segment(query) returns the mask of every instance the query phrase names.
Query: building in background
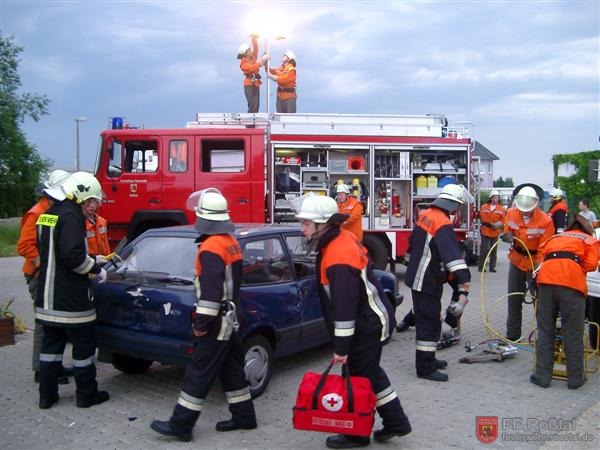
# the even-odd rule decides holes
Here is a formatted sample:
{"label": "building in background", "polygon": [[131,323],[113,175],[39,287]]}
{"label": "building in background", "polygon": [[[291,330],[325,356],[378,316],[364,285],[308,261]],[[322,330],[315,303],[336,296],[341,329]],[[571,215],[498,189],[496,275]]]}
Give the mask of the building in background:
{"label": "building in background", "polygon": [[478,141],[475,141],[475,145],[472,154],[474,175],[479,175],[479,187],[485,189],[491,189],[493,186],[494,177],[493,170],[493,162],[500,158]]}

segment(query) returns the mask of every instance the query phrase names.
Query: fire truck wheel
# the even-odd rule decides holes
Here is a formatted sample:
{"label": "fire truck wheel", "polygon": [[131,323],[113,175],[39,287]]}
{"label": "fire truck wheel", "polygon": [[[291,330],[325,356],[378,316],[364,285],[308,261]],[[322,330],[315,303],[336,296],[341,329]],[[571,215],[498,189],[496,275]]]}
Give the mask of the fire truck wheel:
{"label": "fire truck wheel", "polygon": [[244,369],[252,398],[260,396],[265,390],[270,380],[273,366],[273,355],[272,346],[266,338],[258,334],[254,334],[244,341],[245,355]]}
{"label": "fire truck wheel", "polygon": [[136,358],[125,355],[114,353],[112,360],[112,365],[118,370],[126,374],[139,374],[145,372],[149,368],[152,363],[152,361],[141,359]]}
{"label": "fire truck wheel", "polygon": [[388,262],[387,251],[386,247],[382,241],[375,236],[367,235],[363,235],[363,244],[367,249],[370,257],[373,263],[375,269],[385,270],[387,266]]}

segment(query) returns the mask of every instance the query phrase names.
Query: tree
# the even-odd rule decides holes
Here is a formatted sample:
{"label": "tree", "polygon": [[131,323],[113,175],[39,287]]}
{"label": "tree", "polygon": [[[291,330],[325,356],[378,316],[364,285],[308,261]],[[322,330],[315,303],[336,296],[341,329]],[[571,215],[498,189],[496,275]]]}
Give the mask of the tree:
{"label": "tree", "polygon": [[34,146],[28,143],[26,137],[20,128],[25,119],[30,118],[37,122],[42,115],[47,114],[47,108],[49,101],[46,96],[28,93],[18,93],[21,83],[18,72],[19,56],[23,49],[15,44],[12,37],[0,35],[0,217],[21,215],[35,202],[36,188],[40,184],[41,175],[46,172],[51,165],[52,161],[42,157]]}
{"label": "tree", "polygon": [[499,178],[493,181],[493,187],[514,187],[514,182],[512,178],[513,177],[507,177],[505,180],[501,175]]}

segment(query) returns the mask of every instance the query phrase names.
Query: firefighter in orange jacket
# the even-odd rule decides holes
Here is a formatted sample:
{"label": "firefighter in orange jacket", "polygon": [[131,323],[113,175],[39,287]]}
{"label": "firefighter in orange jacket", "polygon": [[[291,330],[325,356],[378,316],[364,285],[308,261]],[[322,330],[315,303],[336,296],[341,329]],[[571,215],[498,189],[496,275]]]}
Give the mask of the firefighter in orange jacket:
{"label": "firefighter in orange jacket", "polygon": [[86,233],[89,255],[98,256],[101,258],[96,258],[96,262],[102,264],[106,262],[105,256],[111,254],[107,232],[107,221],[102,217],[96,214],[97,208],[101,205],[101,201],[95,198],[91,198],[82,203],[82,208],[84,215],[86,218]]}
{"label": "firefighter in orange jacket", "polygon": [[216,423],[216,430],[224,432],[240,429],[253,429],[257,427],[254,407],[244,372],[244,353],[238,331],[236,312],[240,310],[238,297],[241,282],[243,258],[240,246],[233,234],[235,230],[229,216],[226,199],[217,189],[209,188],[192,194],[188,199],[188,207],[194,209],[197,217],[196,228],[200,234],[199,239],[200,243],[196,263],[196,318],[192,324],[192,334],[194,342],[194,354],[187,366],[183,386],[170,420],[151,422],[151,428],[159,433],[185,441],[192,441],[192,430],[201,412],[203,404],[216,377],[220,379],[232,418]]}
{"label": "firefighter in orange jacket", "polygon": [[503,207],[499,202],[499,192],[496,190],[491,190],[489,194],[489,200],[481,206],[480,214],[481,218],[481,242],[479,264],[478,268],[481,273],[485,259],[492,248],[489,258],[489,272],[496,272],[497,252],[497,246],[493,247],[502,231],[504,226],[505,211]]}
{"label": "firefighter in orange jacket", "polygon": [[[316,270],[319,294],[324,315],[333,343],[333,363],[347,363],[350,374],[369,378],[377,398],[376,406],[384,427],[374,432],[374,440],[381,442],[410,433],[411,426],[398,397],[380,363],[383,342],[391,333],[395,324],[394,310],[374,275],[366,250],[353,234],[339,227],[347,216],[339,213],[335,200],[330,197],[309,194],[302,197],[296,216],[300,221],[301,230],[310,244],[318,253]],[[369,445],[371,438],[346,435],[336,435],[328,438],[325,445],[330,448],[351,448]]]}
{"label": "firefighter in orange jacket", "polygon": [[274,69],[270,69],[267,73],[268,78],[276,82],[278,86],[277,91],[277,98],[276,109],[278,113],[296,113],[296,103],[297,99],[296,86],[296,57],[294,53],[288,50],[284,54],[282,60],[282,66]]}
{"label": "firefighter in orange jacket", "polygon": [[338,212],[342,214],[348,215],[348,219],[342,224],[342,228],[352,232],[360,242],[363,238],[362,220],[363,207],[360,201],[350,195],[350,191],[348,185],[344,184],[338,184],[336,190],[336,198],[338,205]]}
{"label": "firefighter in orange jacket", "polygon": [[555,233],[563,232],[567,224],[568,204],[563,200],[564,193],[560,188],[556,188],[552,190],[552,203],[548,213],[552,219],[554,226]]}
{"label": "firefighter in orange jacket", "polygon": [[259,35],[253,34],[251,37],[252,46],[244,42],[239,48],[237,58],[240,59],[240,68],[245,77],[243,83],[245,96],[247,100],[248,108],[248,113],[258,113],[260,104],[260,93],[261,77],[258,70],[269,60],[269,56],[265,55],[257,60],[259,48],[257,40]]}
{"label": "firefighter in orange jacket", "polygon": [[447,310],[453,316],[460,317],[468,301],[471,276],[455,234],[451,218],[462,204],[474,201],[471,195],[462,185],[450,184],[443,187],[442,191],[429,208],[419,214],[419,220],[409,239],[410,258],[405,275],[405,284],[411,289],[416,326],[416,348],[415,361],[417,377],[439,382],[448,381],[448,375],[439,371],[447,366],[447,361],[436,359],[436,351],[442,328],[440,318],[443,287],[450,274],[454,276],[458,296],[453,298]]}
{"label": "firefighter in orange jacket", "polygon": [[[532,264],[536,267],[541,261],[541,256],[538,252],[539,246],[554,234],[552,219],[538,207],[539,197],[534,188],[530,186],[525,186],[520,189],[515,197],[515,207],[509,208],[506,215],[504,231],[499,237],[502,241],[512,244],[508,256],[510,262],[508,277],[508,302],[507,327],[506,338],[512,341],[520,340],[522,329],[522,305],[525,299],[524,294],[530,281],[533,269]],[[523,248],[522,241],[527,248]],[[530,253],[532,261],[528,258]]]}
{"label": "firefighter in orange jacket", "polygon": [[544,388],[550,386],[554,362],[554,348],[556,333],[556,320],[560,312],[562,334],[566,355],[567,383],[568,389],[578,389],[584,382],[584,352],[583,343],[585,312],[585,301],[587,293],[586,273],[597,269],[600,255],[600,242],[594,238],[594,230],[590,222],[581,215],[576,214],[564,232],[553,236],[542,244],[538,250],[543,261],[536,272],[536,281],[538,286],[537,327],[536,361],[535,372],[530,378],[531,382]]}
{"label": "firefighter in orange jacket", "polygon": [[[53,204],[58,190],[58,197],[62,198],[63,194],[60,188],[61,184],[70,174],[63,170],[57,169],[50,173],[47,180],[40,187],[43,195],[36,204],[22,216],[20,234],[17,244],[17,250],[19,254],[25,258],[22,270],[27,283],[29,292],[33,301],[36,300],[39,278],[40,259],[36,231],[36,223],[40,215],[46,212]],[[43,335],[43,325],[36,322],[34,326],[32,361],[32,369],[34,372],[34,379],[39,382],[39,371],[40,353]],[[68,379],[62,374],[59,378],[59,383],[64,384],[68,383]]]}

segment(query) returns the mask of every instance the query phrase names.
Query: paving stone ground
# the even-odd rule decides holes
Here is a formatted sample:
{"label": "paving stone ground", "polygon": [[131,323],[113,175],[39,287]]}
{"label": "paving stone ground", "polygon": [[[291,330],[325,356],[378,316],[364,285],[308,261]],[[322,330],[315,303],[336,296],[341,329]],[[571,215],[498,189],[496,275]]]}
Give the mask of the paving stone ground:
{"label": "paving stone ground", "polygon": [[[331,354],[330,348],[322,347],[276,362],[273,377],[265,394],[255,401],[259,426],[258,430],[223,433],[214,431],[215,422],[229,417],[225,400],[217,384],[211,392],[195,429],[193,443],[173,442],[158,435],[148,427],[153,419],[168,419],[183,380],[183,369],[155,364],[144,374],[132,376],[120,373],[109,364],[97,364],[99,387],[110,392],[110,401],[88,409],[75,408],[75,382],[60,387],[60,401],[49,410],[38,410],[38,391],[31,372],[32,332],[17,336],[15,345],[0,348],[0,449],[160,449],[167,448],[212,449],[324,449],[325,434],[293,430],[291,423],[291,412],[300,378],[308,370],[323,371]],[[480,274],[472,267],[473,279],[471,299],[464,316],[461,344],[439,351],[437,357],[448,360],[449,383],[437,383],[416,378],[414,367],[414,329],[394,335],[392,340],[384,349],[382,363],[399,395],[414,429],[410,435],[381,444],[373,442],[369,448],[446,449],[502,448],[513,449],[598,448],[600,437],[600,375],[594,373],[580,390],[568,390],[564,381],[554,380],[549,389],[541,389],[528,381],[532,368],[532,353],[524,348],[516,357],[502,361],[460,365],[457,360],[466,355],[463,345],[467,340],[475,344],[489,338],[483,323],[480,302]],[[30,328],[33,323],[31,305],[20,270],[22,258],[0,258],[0,302],[15,296],[15,308]],[[499,253],[498,273],[485,274],[483,294],[488,310],[493,309],[490,324],[503,332],[506,309],[505,300],[495,301],[505,294],[508,264],[504,247]],[[476,419],[479,415],[498,417],[498,438],[492,444],[484,444],[477,439]],[[410,293],[404,286],[405,302],[396,313],[400,320],[411,306]],[[525,324],[533,325],[531,305],[525,307]],[[554,425],[562,426],[562,430],[548,429]],[[403,269],[399,268],[398,277],[403,278]]]}

